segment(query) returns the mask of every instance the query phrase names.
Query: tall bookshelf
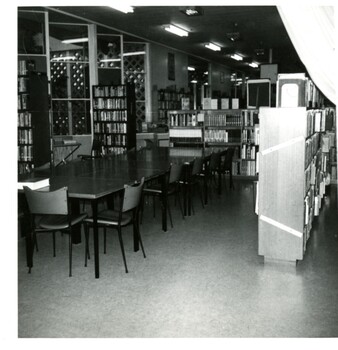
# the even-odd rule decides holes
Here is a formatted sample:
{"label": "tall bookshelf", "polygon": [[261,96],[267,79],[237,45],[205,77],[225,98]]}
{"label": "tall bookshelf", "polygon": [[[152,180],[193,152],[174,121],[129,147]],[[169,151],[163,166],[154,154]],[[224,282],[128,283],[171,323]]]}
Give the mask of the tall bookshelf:
{"label": "tall bookshelf", "polygon": [[35,168],[50,163],[51,159],[51,141],[50,134],[49,111],[48,80],[46,73],[38,71],[34,60],[26,58],[18,58],[18,121],[17,125],[18,133],[18,175],[31,172]]}
{"label": "tall bookshelf", "polygon": [[307,242],[310,236],[314,216],[318,215],[325,192],[325,174],[322,169],[321,143],[320,124],[324,114],[325,110],[308,110],[304,107],[286,108],[262,108],[260,110],[260,129],[259,173],[258,196],[259,232],[258,254],[264,256],[265,261],[281,261],[295,264],[298,260],[302,260],[304,256]]}
{"label": "tall bookshelf", "polygon": [[97,85],[93,86],[93,115],[94,137],[102,142],[104,152],[107,154],[111,153],[118,154],[122,153],[136,146],[136,127],[135,104],[135,87],[131,84],[123,85]]}

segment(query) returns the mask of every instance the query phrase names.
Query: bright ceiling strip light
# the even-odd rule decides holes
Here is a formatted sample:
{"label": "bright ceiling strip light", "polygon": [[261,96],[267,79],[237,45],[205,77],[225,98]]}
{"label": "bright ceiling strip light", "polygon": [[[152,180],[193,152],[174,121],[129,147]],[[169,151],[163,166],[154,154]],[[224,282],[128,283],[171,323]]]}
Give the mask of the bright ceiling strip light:
{"label": "bright ceiling strip light", "polygon": [[132,13],[134,12],[134,8],[132,6],[128,5],[119,5],[115,6],[108,6],[110,7],[121,12],[126,13]]}
{"label": "bright ceiling strip light", "polygon": [[131,52],[123,53],[123,56],[129,56],[140,55],[144,55],[145,53],[145,51],[134,51],[136,52]]}
{"label": "bright ceiling strip light", "polygon": [[195,68],[193,67],[188,66],[188,71],[195,71]]}
{"label": "bright ceiling strip light", "polygon": [[234,54],[230,56],[231,58],[238,61],[242,61],[243,59],[243,57],[237,54]]}
{"label": "bright ceiling strip light", "polygon": [[250,63],[249,62],[249,66],[253,68],[258,68],[258,64],[254,62]]}
{"label": "bright ceiling strip light", "polygon": [[112,59],[100,59],[100,62],[118,62],[122,60],[119,58],[114,59],[110,58]]}
{"label": "bright ceiling strip light", "polygon": [[205,45],[205,47],[214,51],[220,51],[221,49],[221,47],[212,43],[209,43]]}
{"label": "bright ceiling strip light", "polygon": [[191,83],[196,84],[197,82],[197,80],[191,80]]}
{"label": "bright ceiling strip light", "polygon": [[188,36],[188,32],[187,31],[177,27],[173,25],[168,25],[164,26],[165,27],[163,28],[167,31],[182,37],[183,36]]}
{"label": "bright ceiling strip light", "polygon": [[76,38],[74,39],[67,39],[62,41],[62,43],[66,44],[79,43],[84,42],[88,42],[88,38]]}
{"label": "bright ceiling strip light", "polygon": [[55,62],[67,60],[74,60],[77,58],[74,56],[65,56],[63,57],[55,57],[51,59],[51,62]]}

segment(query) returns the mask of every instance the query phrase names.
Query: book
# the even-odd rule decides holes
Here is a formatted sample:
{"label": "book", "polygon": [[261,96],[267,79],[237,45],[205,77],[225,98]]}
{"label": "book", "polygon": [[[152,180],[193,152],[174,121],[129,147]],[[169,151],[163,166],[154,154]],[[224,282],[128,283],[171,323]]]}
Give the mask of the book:
{"label": "book", "polygon": [[18,189],[23,189],[24,186],[26,186],[33,190],[34,190],[49,186],[49,178],[36,177],[32,177],[24,180],[19,181],[18,184]]}

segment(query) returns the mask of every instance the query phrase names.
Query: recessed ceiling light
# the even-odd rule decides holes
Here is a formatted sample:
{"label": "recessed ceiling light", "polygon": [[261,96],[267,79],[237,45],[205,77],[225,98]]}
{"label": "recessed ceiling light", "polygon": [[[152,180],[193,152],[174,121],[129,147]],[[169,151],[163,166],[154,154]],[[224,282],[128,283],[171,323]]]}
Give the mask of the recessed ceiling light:
{"label": "recessed ceiling light", "polygon": [[183,36],[188,36],[188,31],[185,30],[180,28],[173,25],[165,25],[164,28],[165,30],[182,37]]}
{"label": "recessed ceiling light", "polygon": [[212,43],[207,43],[209,44],[205,44],[205,47],[214,51],[220,51],[221,49],[221,47]]}
{"label": "recessed ceiling light", "polygon": [[252,63],[249,63],[249,67],[250,66],[253,68],[258,68],[258,64],[254,62],[250,62]]}
{"label": "recessed ceiling light", "polygon": [[191,80],[191,83],[196,84],[197,82],[197,80]]}
{"label": "recessed ceiling light", "polygon": [[188,66],[188,71],[195,71],[195,68],[190,66]]}

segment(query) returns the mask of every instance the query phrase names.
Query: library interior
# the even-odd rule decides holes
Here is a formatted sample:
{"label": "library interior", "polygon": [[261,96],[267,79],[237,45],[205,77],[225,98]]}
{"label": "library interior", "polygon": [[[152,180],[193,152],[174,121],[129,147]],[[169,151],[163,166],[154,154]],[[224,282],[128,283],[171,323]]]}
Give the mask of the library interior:
{"label": "library interior", "polygon": [[336,81],[334,10],[333,6],[295,6],[76,6],[18,7],[17,84],[17,218],[17,338],[338,338],[338,250]]}

